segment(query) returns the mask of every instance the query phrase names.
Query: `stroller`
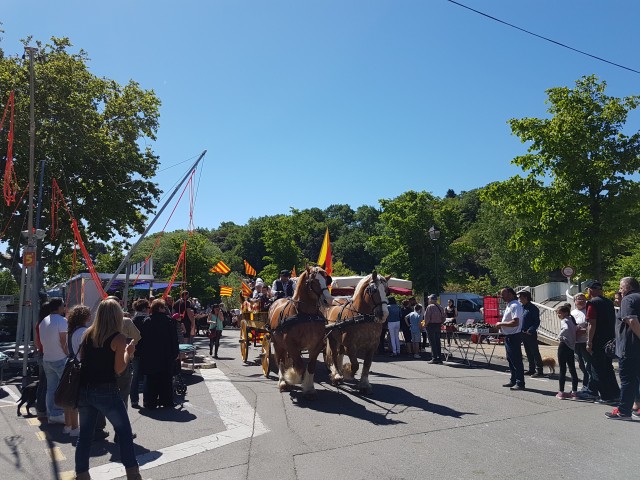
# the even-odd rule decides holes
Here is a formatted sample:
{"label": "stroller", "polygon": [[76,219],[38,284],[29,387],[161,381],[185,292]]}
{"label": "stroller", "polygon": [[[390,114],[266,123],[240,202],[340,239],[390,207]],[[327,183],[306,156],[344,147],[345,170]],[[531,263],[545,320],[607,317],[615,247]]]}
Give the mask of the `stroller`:
{"label": "stroller", "polygon": [[181,360],[179,359],[174,362],[173,388],[175,394],[179,396],[185,396],[187,392],[187,386],[184,379],[182,372],[181,364]]}

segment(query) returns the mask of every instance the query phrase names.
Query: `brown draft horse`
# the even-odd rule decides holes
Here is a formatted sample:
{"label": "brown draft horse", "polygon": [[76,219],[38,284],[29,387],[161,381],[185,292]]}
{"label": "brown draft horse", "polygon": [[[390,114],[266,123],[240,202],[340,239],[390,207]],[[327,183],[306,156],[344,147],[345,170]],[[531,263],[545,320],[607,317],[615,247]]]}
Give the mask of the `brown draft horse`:
{"label": "brown draft horse", "polygon": [[[341,306],[334,306],[327,308],[324,312],[330,326],[334,326],[327,342],[327,352],[325,360],[330,370],[330,376],[332,383],[337,384],[343,380],[343,375],[355,375],[359,368],[358,356],[363,359],[364,363],[358,386],[358,390],[363,393],[371,393],[372,389],[368,377],[374,354],[378,348],[384,322],[388,316],[388,287],[387,283],[390,277],[383,277],[374,271],[359,282],[354,291],[353,297]],[[345,354],[350,358],[350,372],[343,365],[343,358]],[[347,320],[345,327],[339,325]],[[355,321],[360,323],[348,325]]]}
{"label": "brown draft horse", "polygon": [[[268,315],[272,341],[279,373],[278,380],[278,385],[281,391],[286,390],[289,385],[301,383],[303,394],[311,398],[315,396],[314,379],[317,358],[324,346],[325,327],[326,321],[320,310],[321,304],[332,305],[333,299],[327,287],[331,284],[331,277],[320,267],[308,267],[299,277],[293,297],[280,299],[273,303],[269,310]],[[303,350],[308,350],[309,360],[306,370],[301,355]],[[290,358],[292,364],[285,368]]]}

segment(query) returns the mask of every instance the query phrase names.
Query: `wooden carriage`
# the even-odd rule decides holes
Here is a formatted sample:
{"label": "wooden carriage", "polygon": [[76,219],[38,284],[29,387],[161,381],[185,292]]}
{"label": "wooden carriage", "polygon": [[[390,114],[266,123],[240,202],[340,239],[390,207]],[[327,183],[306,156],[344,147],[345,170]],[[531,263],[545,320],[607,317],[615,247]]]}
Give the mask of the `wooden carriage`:
{"label": "wooden carriage", "polygon": [[271,357],[271,336],[268,330],[268,312],[248,312],[242,314],[242,319],[240,323],[240,337],[239,341],[240,345],[241,356],[244,363],[248,363],[249,350],[252,344],[254,348],[260,347],[261,364],[264,376],[268,378],[269,376]]}

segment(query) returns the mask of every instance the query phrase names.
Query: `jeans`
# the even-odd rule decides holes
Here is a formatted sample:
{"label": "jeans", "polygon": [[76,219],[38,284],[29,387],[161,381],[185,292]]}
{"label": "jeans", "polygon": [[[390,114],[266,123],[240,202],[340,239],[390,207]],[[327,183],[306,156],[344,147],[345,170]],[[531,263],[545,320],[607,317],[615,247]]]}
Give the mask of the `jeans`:
{"label": "jeans", "polygon": [[591,367],[591,358],[590,354],[586,350],[586,343],[575,343],[575,352],[578,360],[578,364],[581,371],[583,375],[583,387],[588,388],[590,376],[589,372]]}
{"label": "jeans", "polygon": [[139,388],[140,374],[139,374],[141,358],[139,357],[134,357],[131,363],[133,371],[132,372],[130,391],[130,400],[132,404],[139,404]]}
{"label": "jeans", "polygon": [[43,360],[43,369],[44,369],[47,381],[46,396],[46,409],[49,417],[53,417],[63,415],[63,409],[54,404],[54,395],[59,383],[67,361],[66,357],[60,360],[51,362]]}
{"label": "jeans", "polygon": [[75,455],[75,473],[83,473],[89,470],[90,451],[98,413],[102,413],[113,426],[119,439],[120,459],[125,468],[130,468],[138,466],[134,450],[131,426],[126,410],[116,383],[109,383],[95,385],[81,386],[79,394],[78,407],[80,418],[80,430]]}
{"label": "jeans", "polygon": [[620,395],[620,391],[612,364],[612,360],[604,355],[604,346],[594,346],[591,357],[591,373],[589,386],[589,390],[594,394],[599,393],[602,400],[617,400]]}
{"label": "jeans", "polygon": [[572,380],[572,391],[576,393],[578,385],[578,379],[575,364],[575,360],[574,351],[570,347],[563,343],[558,346],[558,360],[560,369],[559,384],[559,391],[564,393],[566,377],[566,371],[568,367]]}
{"label": "jeans", "polygon": [[537,333],[529,334],[522,331],[522,342],[524,346],[529,365],[528,372],[536,372],[539,374],[543,374],[543,368],[541,355],[539,349],[537,338]]}
{"label": "jeans", "polygon": [[441,323],[431,324],[430,322],[426,327],[432,354],[432,360],[437,361],[442,361],[441,344]]}
{"label": "jeans", "polygon": [[517,334],[505,335],[505,348],[511,376],[510,383],[520,385],[518,386],[525,387],[524,370],[521,347],[521,333],[515,333]]}
{"label": "jeans", "polygon": [[400,354],[400,342],[399,340],[400,324],[399,320],[394,322],[388,322],[388,328],[389,332],[391,349],[393,354]]}
{"label": "jeans", "polygon": [[627,357],[625,356],[619,360],[619,370],[621,386],[620,395],[620,402],[619,409],[621,413],[627,415],[631,414],[634,401],[637,397],[640,384],[640,358],[636,357]]}
{"label": "jeans", "polygon": [[47,383],[46,376],[43,365],[42,353],[38,352],[38,382],[36,402],[36,410],[38,414],[42,413],[42,412],[46,413],[46,395]]}

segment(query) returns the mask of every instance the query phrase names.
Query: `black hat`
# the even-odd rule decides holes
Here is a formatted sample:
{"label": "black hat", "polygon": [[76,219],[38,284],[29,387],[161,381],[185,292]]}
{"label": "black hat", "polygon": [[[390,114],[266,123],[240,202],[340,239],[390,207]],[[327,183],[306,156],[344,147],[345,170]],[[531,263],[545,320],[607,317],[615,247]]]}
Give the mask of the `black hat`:
{"label": "black hat", "polygon": [[599,281],[593,281],[588,287],[588,288],[597,289],[602,289],[603,287],[602,283]]}
{"label": "black hat", "polygon": [[291,275],[290,271],[288,270],[281,270],[280,272],[280,276],[285,276],[290,277]]}

